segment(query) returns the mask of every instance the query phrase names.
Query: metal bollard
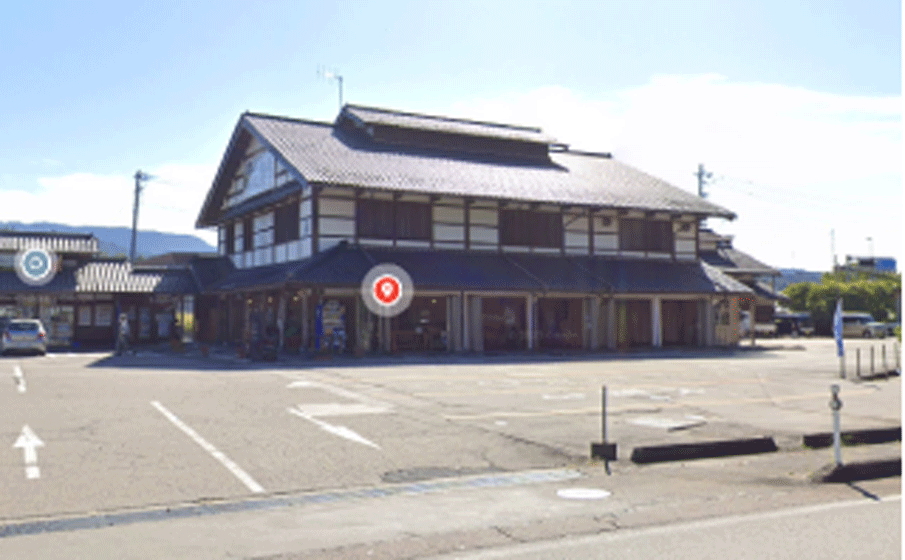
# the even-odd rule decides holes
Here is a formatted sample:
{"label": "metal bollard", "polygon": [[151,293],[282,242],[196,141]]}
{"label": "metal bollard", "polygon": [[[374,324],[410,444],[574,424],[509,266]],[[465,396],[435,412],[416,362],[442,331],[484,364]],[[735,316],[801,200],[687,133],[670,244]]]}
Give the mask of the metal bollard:
{"label": "metal bollard", "polygon": [[840,386],[835,384],[831,386],[832,397],[829,403],[833,416],[833,438],[834,456],[837,467],[842,465],[841,452],[841,438],[840,415],[839,411],[842,407],[842,403],[839,397]]}

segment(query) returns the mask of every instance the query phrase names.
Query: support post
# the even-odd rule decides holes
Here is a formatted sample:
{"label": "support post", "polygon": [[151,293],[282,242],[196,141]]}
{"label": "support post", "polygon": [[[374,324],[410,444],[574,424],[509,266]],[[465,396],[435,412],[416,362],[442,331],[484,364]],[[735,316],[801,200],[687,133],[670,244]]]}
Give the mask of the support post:
{"label": "support post", "polygon": [[875,373],[875,359],[874,361],[875,350],[873,344],[870,348],[870,373],[872,377]]}
{"label": "support post", "polygon": [[883,366],[884,375],[888,376],[889,371],[886,354],[886,347],[885,342],[881,347],[882,362]]}
{"label": "support post", "polygon": [[606,419],[607,397],[607,387],[603,384],[601,392],[601,418],[602,440],[601,444],[591,443],[591,458],[604,459],[607,475],[611,474],[609,462],[617,460],[617,449],[615,443],[611,444],[607,442],[607,423]]}
{"label": "support post", "polygon": [[860,370],[860,348],[856,348],[856,377],[860,379],[861,375]]}

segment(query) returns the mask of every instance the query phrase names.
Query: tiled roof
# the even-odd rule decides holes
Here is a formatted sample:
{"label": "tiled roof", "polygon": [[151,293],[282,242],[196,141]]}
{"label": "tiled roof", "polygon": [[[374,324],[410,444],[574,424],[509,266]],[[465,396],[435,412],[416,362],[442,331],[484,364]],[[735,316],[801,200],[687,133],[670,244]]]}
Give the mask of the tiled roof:
{"label": "tiled roof", "polygon": [[761,262],[746,253],[730,247],[719,247],[714,251],[700,251],[700,257],[707,263],[728,273],[767,275],[780,275],[780,271]]}
{"label": "tiled roof", "polygon": [[791,302],[791,298],[782,293],[773,291],[770,286],[762,282],[755,282],[750,286],[756,295],[772,301],[777,301],[785,303]]}
{"label": "tiled roof", "polygon": [[611,158],[566,151],[549,153],[553,164],[499,162],[465,157],[447,157],[427,152],[419,153],[372,145],[335,130],[331,126],[259,115],[248,114],[243,119],[283,156],[308,181],[314,183],[338,184],[435,194],[494,197],[516,200],[605,206],[713,215],[734,218],[734,213]]}
{"label": "tiled roof", "polygon": [[684,190],[609,157],[573,151],[550,151],[548,161],[517,160],[487,156],[452,154],[380,144],[328,124],[246,112],[241,119],[198,219],[198,226],[214,225],[223,219],[219,209],[229,185],[227,177],[238,160],[233,151],[244,145],[242,137],[252,134],[274,150],[278,158],[297,171],[300,179],[313,184],[335,184],[387,190],[432,194],[621,208],[735,218],[734,213]]}
{"label": "tiled roof", "polygon": [[204,291],[217,282],[226,277],[234,271],[235,267],[231,259],[227,257],[219,255],[215,257],[211,256],[197,256],[191,261],[190,265],[200,289]]}
{"label": "tiled roof", "polygon": [[95,254],[99,251],[98,241],[93,235],[85,234],[46,233],[30,232],[0,231],[0,251],[19,251],[30,248],[43,248],[57,253],[82,254]]}
{"label": "tiled roof", "polygon": [[118,261],[96,261],[90,262],[76,270],[75,275],[76,283],[75,292],[108,293],[152,293],[185,294],[195,293],[197,289],[189,271],[185,269],[176,269],[146,270],[134,271],[128,262]]}
{"label": "tiled roof", "polygon": [[710,294],[715,293],[752,293],[750,288],[705,263],[615,259],[596,257],[579,257],[456,251],[441,251],[341,246],[323,254],[304,261],[235,271],[227,280],[215,286],[219,290],[254,289],[277,286],[284,282],[321,286],[357,288],[369,269],[377,263],[394,263],[406,270],[418,289],[550,292],[643,294],[664,293]]}
{"label": "tiled roof", "polygon": [[75,291],[76,283],[74,272],[72,269],[63,269],[47,284],[39,286],[34,286],[24,283],[13,270],[0,270],[0,293],[8,294],[15,293],[32,293],[39,294],[62,293],[71,293]]}
{"label": "tiled roof", "polygon": [[225,292],[249,289],[260,289],[284,286],[290,277],[293,270],[299,266],[299,262],[295,262],[240,269],[235,269],[224,277],[210,285],[207,290],[211,292]]}
{"label": "tiled roof", "polygon": [[555,139],[545,134],[539,128],[479,121],[421,114],[347,104],[340,114],[350,116],[365,125],[380,125],[453,134],[522,141],[545,144],[555,143]]}
{"label": "tiled roof", "polygon": [[190,294],[199,292],[189,269],[170,269],[133,271],[128,262],[116,261],[92,261],[76,269],[64,268],[47,285],[33,286],[23,283],[13,270],[0,270],[0,292],[11,293],[152,293],[177,294]]}

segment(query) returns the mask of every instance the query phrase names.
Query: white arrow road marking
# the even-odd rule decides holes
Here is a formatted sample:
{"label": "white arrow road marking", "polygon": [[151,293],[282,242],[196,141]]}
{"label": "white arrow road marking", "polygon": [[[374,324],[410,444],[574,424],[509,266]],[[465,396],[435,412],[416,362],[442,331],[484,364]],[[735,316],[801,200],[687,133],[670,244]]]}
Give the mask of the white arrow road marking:
{"label": "white arrow road marking", "polygon": [[43,447],[45,445],[35,434],[28,425],[25,425],[13,446],[15,448],[22,448],[24,456],[26,479],[35,479],[40,478],[40,470],[37,464],[37,456],[36,447]]}
{"label": "white arrow road marking", "polygon": [[384,408],[388,410],[393,408],[389,405],[342,388],[316,382],[304,380],[296,380],[287,385],[287,388],[316,388],[353,401],[375,407]]}
{"label": "white arrow road marking", "polygon": [[156,409],[176,426],[216,459],[253,492],[258,493],[263,493],[264,489],[247,473],[215,447],[204,439],[195,431],[157,401],[152,401],[151,405]]}
{"label": "white arrow road marking", "polygon": [[327,423],[317,417],[389,413],[392,409],[392,406],[341,388],[316,382],[304,380],[296,380],[287,385],[287,388],[316,388],[356,402],[352,403],[332,403],[300,404],[296,407],[287,409],[290,413],[310,421],[325,431],[332,434],[376,449],[381,449],[378,445],[374,443],[348,428]]}
{"label": "white arrow road marking", "polygon": [[26,393],[26,385],[23,372],[21,368],[17,363],[13,367],[14,378],[16,382],[18,391],[20,393]]}
{"label": "white arrow road marking", "polygon": [[287,411],[295,415],[310,421],[325,431],[332,434],[376,449],[381,449],[378,445],[368,440],[352,430],[343,426],[338,426],[327,423],[312,416],[298,409],[290,407]]}

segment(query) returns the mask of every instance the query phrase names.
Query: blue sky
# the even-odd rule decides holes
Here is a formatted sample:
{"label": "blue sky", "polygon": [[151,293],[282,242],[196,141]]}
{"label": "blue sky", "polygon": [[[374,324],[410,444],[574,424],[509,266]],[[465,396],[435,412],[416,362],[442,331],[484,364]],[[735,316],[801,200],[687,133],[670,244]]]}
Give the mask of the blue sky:
{"label": "blue sky", "polygon": [[[696,190],[695,170],[700,162],[715,174],[708,196],[740,215],[736,221],[710,220],[716,230],[735,235],[738,247],[775,266],[826,269],[831,261],[830,230],[835,229],[837,253],[890,255],[902,260],[901,101],[901,5],[893,1],[682,1],[285,2],[10,2],[0,23],[0,220],[51,220],[77,224],[130,225],[132,174],[139,168],[158,176],[145,190],[140,219],[141,228],[190,232],[239,114],[249,110],[331,121],[337,112],[337,84],[316,75],[320,65],[342,73],[346,102],[539,126],[572,146],[613,152],[615,157],[690,191]],[[211,231],[194,232],[211,241]]]}

